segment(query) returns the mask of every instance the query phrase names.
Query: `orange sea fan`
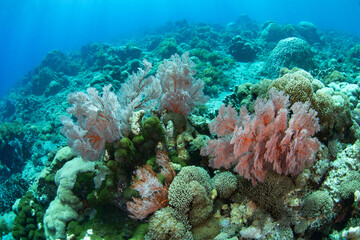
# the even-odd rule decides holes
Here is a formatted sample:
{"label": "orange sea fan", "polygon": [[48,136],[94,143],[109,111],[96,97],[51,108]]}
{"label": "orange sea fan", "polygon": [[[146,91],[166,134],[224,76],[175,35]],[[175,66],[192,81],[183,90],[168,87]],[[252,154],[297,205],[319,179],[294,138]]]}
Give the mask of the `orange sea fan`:
{"label": "orange sea fan", "polygon": [[176,174],[173,168],[169,162],[169,158],[166,152],[159,150],[156,156],[157,163],[161,168],[161,174],[166,178],[165,185],[164,185],[159,181],[158,174],[154,172],[150,165],[145,165],[139,168],[135,171],[135,175],[133,178],[131,189],[132,188],[138,191],[141,197],[139,198],[135,198],[131,201],[127,202],[127,208],[131,215],[129,216],[132,218],[141,220],[145,218],[150,214],[163,207],[166,207],[168,203],[168,188]]}

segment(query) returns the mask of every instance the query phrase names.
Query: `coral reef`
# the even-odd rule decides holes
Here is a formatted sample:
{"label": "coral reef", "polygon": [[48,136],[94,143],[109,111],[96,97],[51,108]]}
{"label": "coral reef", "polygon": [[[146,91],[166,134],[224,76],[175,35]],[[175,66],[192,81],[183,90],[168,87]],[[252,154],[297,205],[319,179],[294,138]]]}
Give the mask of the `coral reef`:
{"label": "coral reef", "polygon": [[359,239],[360,205],[360,142],[360,97],[359,38],[332,31],[325,31],[309,22],[302,21],[297,24],[284,24],[268,21],[261,25],[244,15],[224,25],[189,22],[185,20],[169,22],[138,37],[116,43],[92,43],[72,52],[50,51],[43,61],[0,101],[0,235],[2,239],[184,239],[188,240],[283,239]]}

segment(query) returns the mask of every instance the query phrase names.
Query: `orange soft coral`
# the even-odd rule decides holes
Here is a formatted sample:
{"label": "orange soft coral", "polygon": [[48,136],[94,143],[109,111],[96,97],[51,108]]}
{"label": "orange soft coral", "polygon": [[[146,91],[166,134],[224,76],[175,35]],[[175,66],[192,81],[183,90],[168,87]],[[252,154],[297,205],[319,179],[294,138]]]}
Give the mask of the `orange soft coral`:
{"label": "orange soft coral", "polygon": [[168,188],[170,184],[175,176],[175,172],[172,166],[170,165],[168,156],[166,152],[159,150],[156,156],[157,163],[161,168],[161,173],[166,179],[164,185],[159,181],[158,176],[153,170],[150,165],[146,165],[139,168],[135,171],[135,176],[133,180],[131,188],[132,188],[138,191],[141,197],[142,198],[133,198],[133,201],[127,202],[127,210],[131,213],[130,217],[136,219],[143,219],[160,208],[166,207],[168,203]]}

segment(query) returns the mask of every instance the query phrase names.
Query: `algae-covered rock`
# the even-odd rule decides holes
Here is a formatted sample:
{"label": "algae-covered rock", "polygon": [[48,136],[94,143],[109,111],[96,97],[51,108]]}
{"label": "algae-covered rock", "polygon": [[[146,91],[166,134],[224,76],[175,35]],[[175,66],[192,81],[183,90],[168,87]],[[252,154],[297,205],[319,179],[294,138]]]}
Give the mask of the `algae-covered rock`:
{"label": "algae-covered rock", "polygon": [[164,135],[164,131],[161,123],[158,117],[150,117],[146,119],[143,125],[143,128],[147,138],[150,139],[152,139],[156,141],[163,139]]}
{"label": "algae-covered rock", "polygon": [[254,43],[248,42],[241,38],[241,36],[236,36],[231,39],[229,49],[230,54],[238,61],[243,62],[249,62],[253,61],[256,57],[256,52],[257,50]]}
{"label": "algae-covered rock", "polygon": [[358,72],[360,71],[360,45],[358,44],[351,48],[348,54],[346,59],[347,69],[350,70]]}
{"label": "algae-covered rock", "polygon": [[291,68],[295,67],[302,68],[308,71],[315,68],[315,63],[313,60],[314,53],[312,51],[309,45],[305,40],[294,37],[290,37],[292,38],[287,38],[280,41],[278,43],[271,53],[267,60],[263,70],[266,75],[271,78],[278,77],[279,70],[284,67]]}
{"label": "algae-covered rock", "polygon": [[133,234],[132,238],[128,239],[131,240],[144,240],[145,238],[146,233],[148,232],[149,224],[147,223],[142,223],[144,224],[139,224],[136,228]]}
{"label": "algae-covered rock", "polygon": [[175,39],[173,38],[165,38],[158,46],[158,51],[159,55],[163,58],[170,58],[171,56],[172,55],[178,52],[177,45],[177,43]]}
{"label": "algae-covered rock", "polygon": [[291,31],[290,33],[287,28],[277,23],[271,22],[267,22],[265,23],[264,23],[262,31],[261,31],[259,39],[262,41],[269,43],[270,42],[277,42],[280,40],[290,36],[291,35]]}
{"label": "algae-covered rock", "polygon": [[322,42],[317,32],[317,28],[316,27],[313,23],[305,21],[300,21],[295,27],[296,31],[308,42],[311,44],[318,43],[322,43]]}
{"label": "algae-covered rock", "polygon": [[149,225],[149,230],[146,236],[146,239],[153,240],[181,239],[193,240],[191,232],[191,227],[187,219],[181,216],[181,213],[170,207],[166,207],[155,212],[155,214],[151,217]]}
{"label": "algae-covered rock", "polygon": [[311,108],[317,111],[317,118],[318,116],[322,131],[321,133],[329,137],[342,132],[345,133],[352,125],[350,109],[350,103],[346,96],[340,92],[336,92],[332,89],[323,87],[315,92],[313,88],[313,84],[314,78],[307,72],[301,69],[294,68],[293,70],[283,70],[285,74],[279,78],[275,79],[272,83],[269,88],[275,88],[288,94],[291,105],[298,101],[303,102],[307,101],[311,103]]}

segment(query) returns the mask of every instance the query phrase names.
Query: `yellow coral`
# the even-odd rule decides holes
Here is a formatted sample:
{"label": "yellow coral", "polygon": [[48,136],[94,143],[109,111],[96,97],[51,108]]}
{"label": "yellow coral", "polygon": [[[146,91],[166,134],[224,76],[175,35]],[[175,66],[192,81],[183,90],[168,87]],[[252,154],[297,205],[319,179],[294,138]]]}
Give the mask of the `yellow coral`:
{"label": "yellow coral", "polygon": [[335,123],[334,117],[330,117],[334,114],[334,101],[329,93],[325,91],[319,90],[315,92],[313,91],[312,82],[314,80],[310,73],[298,68],[291,69],[293,70],[285,69],[281,69],[281,74],[284,75],[277,79],[275,79],[268,89],[275,88],[288,94],[291,104],[299,101],[304,102],[308,101],[311,103],[311,107],[318,112],[318,116],[322,129],[332,127]]}
{"label": "yellow coral", "polygon": [[314,96],[312,85],[309,79],[305,77],[303,73],[301,72],[297,71],[293,73],[288,73],[279,78],[274,80],[274,81],[270,86],[270,88],[275,88],[288,94],[290,98],[290,102],[293,103],[300,101],[303,102],[310,101]]}

